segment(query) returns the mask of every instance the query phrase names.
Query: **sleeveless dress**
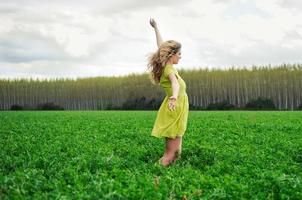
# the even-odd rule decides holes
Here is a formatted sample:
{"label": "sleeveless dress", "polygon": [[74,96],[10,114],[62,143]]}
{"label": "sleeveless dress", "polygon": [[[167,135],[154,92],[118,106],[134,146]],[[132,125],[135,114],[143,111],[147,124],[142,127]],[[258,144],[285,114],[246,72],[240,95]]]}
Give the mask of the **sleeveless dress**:
{"label": "sleeveless dress", "polygon": [[[166,65],[160,79],[160,84],[165,91],[166,95],[157,113],[156,119],[152,131],[151,136],[159,138],[164,138],[166,137],[174,139],[178,136],[183,136],[186,130],[189,110],[189,104],[188,97],[186,91],[186,84],[183,79],[179,76],[178,71],[171,65]],[[169,73],[174,73],[180,86],[175,108],[174,110],[170,110],[168,106],[169,97],[173,95],[172,85],[168,77]]]}

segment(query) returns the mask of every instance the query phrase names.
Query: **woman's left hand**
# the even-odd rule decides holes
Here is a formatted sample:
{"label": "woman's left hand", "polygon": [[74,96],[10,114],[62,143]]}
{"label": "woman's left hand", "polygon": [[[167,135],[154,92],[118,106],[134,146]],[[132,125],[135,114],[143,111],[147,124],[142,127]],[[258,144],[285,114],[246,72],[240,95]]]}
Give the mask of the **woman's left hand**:
{"label": "woman's left hand", "polygon": [[168,106],[170,111],[174,111],[176,106],[176,102],[177,104],[176,100],[170,99],[168,101]]}

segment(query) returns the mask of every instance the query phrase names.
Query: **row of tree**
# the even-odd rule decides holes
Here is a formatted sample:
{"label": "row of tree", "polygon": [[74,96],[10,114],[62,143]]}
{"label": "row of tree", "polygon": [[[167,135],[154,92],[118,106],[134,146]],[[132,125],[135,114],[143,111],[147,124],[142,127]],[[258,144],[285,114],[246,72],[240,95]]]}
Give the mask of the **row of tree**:
{"label": "row of tree", "polygon": [[[13,104],[21,106],[28,105],[35,107],[48,102],[52,102],[56,105],[60,105],[64,110],[92,110],[116,108],[126,109],[135,107],[146,108],[141,105],[141,97],[145,97],[144,101],[148,101],[148,107],[156,110],[166,95],[163,89],[158,85],[152,85],[149,79],[147,73],[137,74],[132,74],[126,76],[79,78],[77,80],[61,78],[41,80],[37,79],[0,79],[0,110],[10,110]],[[286,64],[277,66],[253,66],[250,68],[237,69],[233,67],[226,70],[216,69],[209,70],[209,68],[188,70],[178,69],[179,74],[186,83],[187,92],[189,99],[190,109],[207,109],[209,106],[226,102],[239,109],[244,109],[250,101],[259,97],[270,99],[278,110],[298,110],[302,102],[302,64]]]}
{"label": "row of tree", "polygon": [[[258,99],[253,99],[249,102],[243,107],[238,107],[232,104],[230,104],[228,100],[223,100],[225,101],[210,104],[205,108],[200,107],[190,104],[189,107],[190,110],[275,110],[277,109],[272,100],[262,97],[256,98]],[[119,106],[113,106],[110,102],[104,110],[157,110],[161,106],[161,102],[154,99],[147,101],[145,97],[141,97],[131,101],[131,100],[126,101],[122,106],[118,107]],[[65,110],[62,106],[54,104],[53,102],[48,102],[44,104],[40,104],[36,107],[29,105],[25,105],[23,106],[15,104],[11,106],[10,110]],[[302,110],[302,104],[296,109],[298,110]]]}

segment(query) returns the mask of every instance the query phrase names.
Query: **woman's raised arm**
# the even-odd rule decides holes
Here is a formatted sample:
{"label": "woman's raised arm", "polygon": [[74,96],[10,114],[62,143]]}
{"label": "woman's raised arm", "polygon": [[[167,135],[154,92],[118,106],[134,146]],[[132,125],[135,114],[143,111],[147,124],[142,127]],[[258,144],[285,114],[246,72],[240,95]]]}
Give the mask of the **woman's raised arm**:
{"label": "woman's raised arm", "polygon": [[163,41],[162,39],[156,23],[154,19],[151,18],[150,21],[151,26],[154,28],[156,36],[157,42],[158,47],[160,47],[160,46]]}

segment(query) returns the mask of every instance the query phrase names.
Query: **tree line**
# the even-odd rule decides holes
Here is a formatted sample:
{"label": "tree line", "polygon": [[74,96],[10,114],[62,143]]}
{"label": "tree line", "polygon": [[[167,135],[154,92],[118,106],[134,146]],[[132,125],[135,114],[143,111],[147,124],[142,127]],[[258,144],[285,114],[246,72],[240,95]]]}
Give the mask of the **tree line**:
{"label": "tree line", "polygon": [[[157,110],[166,94],[159,85],[152,85],[148,77],[148,73],[137,74],[133,73],[126,76],[97,77],[70,79],[64,78],[46,79],[42,80],[30,78],[31,79],[0,79],[0,110],[45,110],[49,109],[66,110],[110,110],[114,109],[129,110]],[[232,67],[227,70],[202,68],[190,70],[178,69],[179,75],[183,78],[186,83],[190,106],[190,110],[227,110],[236,109],[240,110],[251,109],[301,110],[302,98],[302,64],[284,64],[275,66],[257,66],[238,68]]]}

